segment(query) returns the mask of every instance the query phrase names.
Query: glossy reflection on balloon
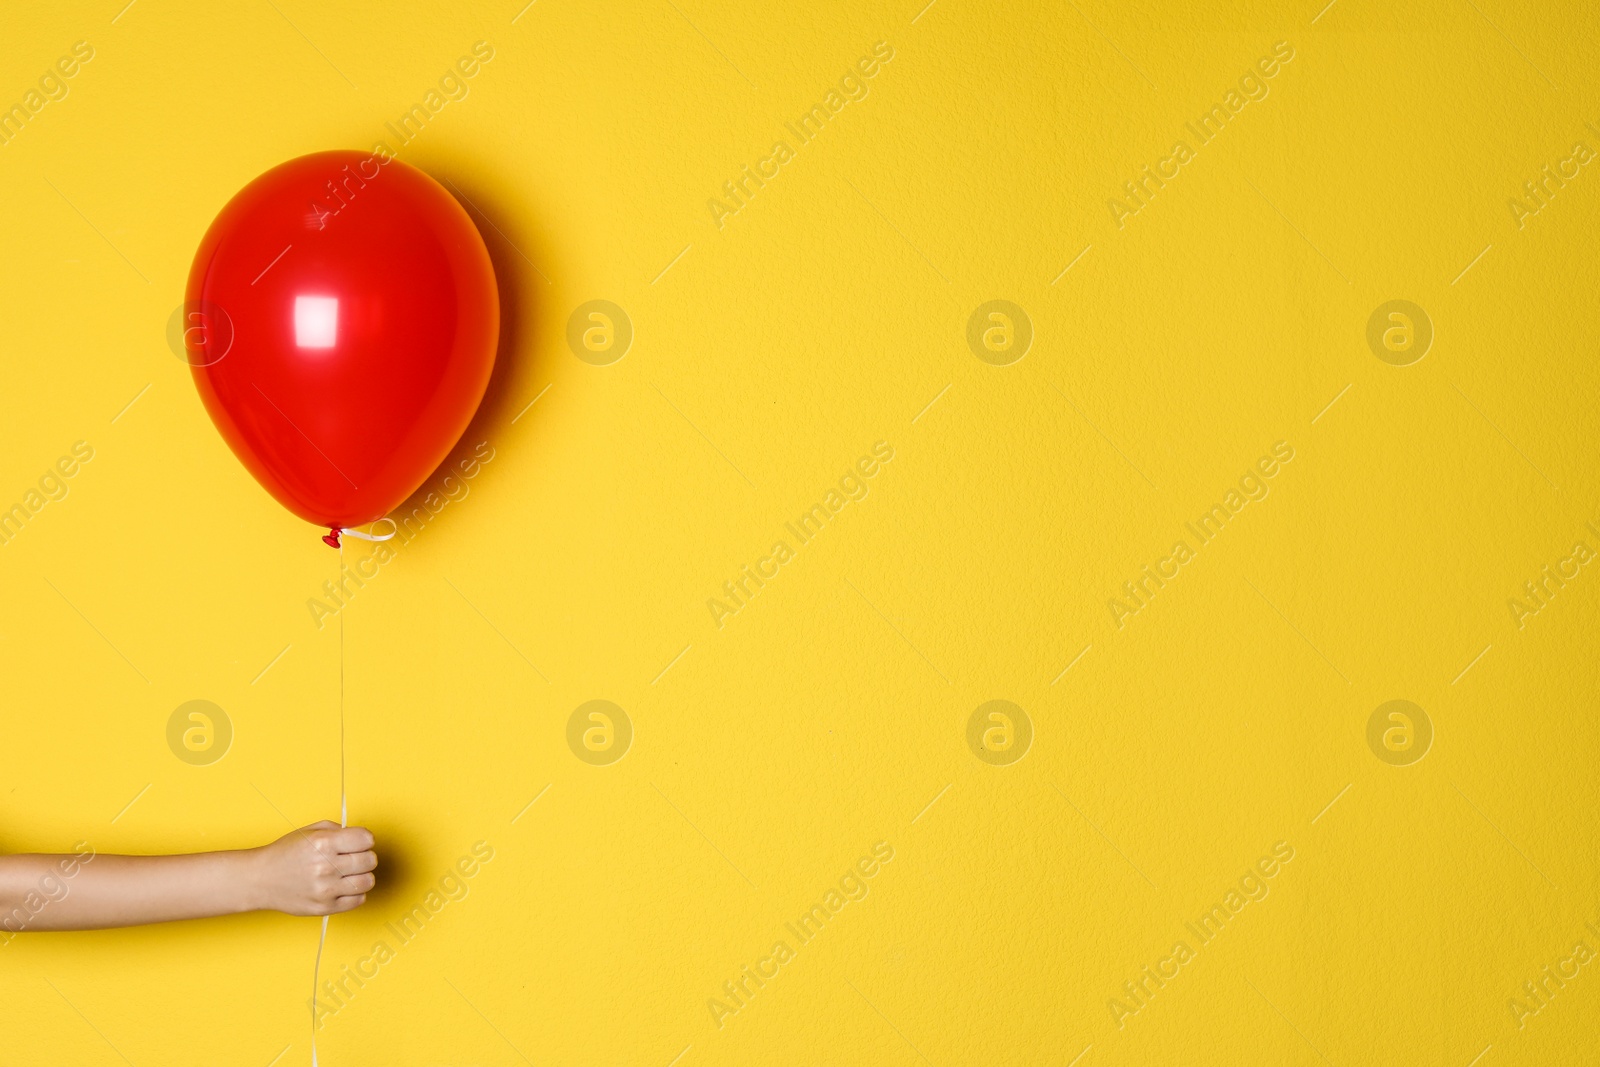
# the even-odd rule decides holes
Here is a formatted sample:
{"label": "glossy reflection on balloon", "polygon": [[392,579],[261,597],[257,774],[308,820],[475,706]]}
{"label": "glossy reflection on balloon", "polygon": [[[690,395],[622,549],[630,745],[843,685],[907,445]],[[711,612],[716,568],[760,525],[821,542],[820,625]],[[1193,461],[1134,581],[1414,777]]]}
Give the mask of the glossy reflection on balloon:
{"label": "glossy reflection on balloon", "polygon": [[336,297],[301,295],[295,297],[294,312],[296,347],[312,349],[326,349],[335,347],[337,340],[339,302]]}

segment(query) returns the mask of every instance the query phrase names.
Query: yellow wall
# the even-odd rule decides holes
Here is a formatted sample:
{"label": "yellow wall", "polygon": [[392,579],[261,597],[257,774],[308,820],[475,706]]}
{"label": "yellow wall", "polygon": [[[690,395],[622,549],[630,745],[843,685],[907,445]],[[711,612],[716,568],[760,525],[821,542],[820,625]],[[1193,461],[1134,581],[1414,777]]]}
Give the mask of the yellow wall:
{"label": "yellow wall", "polygon": [[[94,55],[0,152],[5,342],[0,507],[19,502],[78,441],[93,457],[0,550],[5,741],[0,747],[0,848],[150,851],[250,845],[339,810],[341,632],[350,817],[378,832],[385,884],[364,910],[331,921],[323,973],[393,952],[318,1032],[322,1064],[1366,1064],[1577,1064],[1595,1056],[1600,964],[1575,962],[1574,943],[1597,950],[1595,642],[1600,552],[1595,343],[1600,168],[1576,159],[1600,148],[1593,11],[1573,0],[1532,10],[1505,0],[1169,5],[1165,12],[1112,3],[741,4],[700,1],[374,4],[103,2],[7,12],[0,102],[19,99],[80,40]],[[368,148],[478,40],[495,56],[399,156],[456,185],[473,203],[507,292],[507,335],[491,397],[462,446],[494,452],[433,519],[332,618],[308,608],[338,559],[252,482],[213,429],[164,333],[203,228],[238,187],[279,161],[326,147]],[[0,947],[5,1062],[264,1065],[309,1063],[315,920],[259,916],[120,932],[25,936]],[[220,706],[235,735],[222,760],[196,767],[168,750],[168,718],[190,699]],[[619,705],[634,730],[625,759],[593,766],[568,747],[568,718],[597,698]],[[620,361],[568,348],[568,317],[592,299],[622,307],[635,335]],[[1434,335],[1420,362],[1368,345],[1368,318],[1392,299],[1420,307]],[[785,529],[876,448],[892,456],[808,544]],[[809,144],[787,130],[876,47],[891,56]],[[479,841],[491,855],[407,944],[391,931]],[[1368,721],[1389,700],[1413,702],[1430,748],[1392,753]],[[782,540],[792,558],[736,613],[707,605]],[[807,944],[786,929],[865,859],[856,893]],[[969,318],[991,300],[1011,302],[1012,349],[969,347]],[[1186,528],[1244,480],[1254,494],[1207,544]],[[781,942],[786,961],[741,1007],[722,990]],[[1186,129],[1242,81],[1253,94],[1207,144]],[[1536,1013],[1511,1006],[1547,964],[1578,972]],[[1187,929],[1242,881],[1251,893],[1208,944]],[[1574,576],[1537,612],[1507,605],[1563,559]],[[778,170],[744,205],[707,206],[746,165]],[[1574,174],[1538,208],[1523,188],[1547,165]],[[1171,575],[1141,607],[1122,590],[1149,566]],[[1123,191],[1148,165],[1170,175],[1140,206]],[[1143,1004],[1123,990],[1150,966],[1172,976]],[[1011,749],[985,708],[1010,701]]]}

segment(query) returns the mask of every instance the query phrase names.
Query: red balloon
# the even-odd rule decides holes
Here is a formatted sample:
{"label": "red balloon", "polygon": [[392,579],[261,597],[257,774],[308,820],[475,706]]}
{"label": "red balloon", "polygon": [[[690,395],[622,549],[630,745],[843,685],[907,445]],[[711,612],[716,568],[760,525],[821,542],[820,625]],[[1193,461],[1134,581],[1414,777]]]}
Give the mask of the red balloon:
{"label": "red balloon", "polygon": [[183,316],[183,350],[206,408],[228,445],[264,488],[295,515],[330,529],[329,544],[338,544],[338,531],[378,520],[410,496],[446,457],[473,417],[492,373],[499,327],[499,304],[493,269],[481,236],[459,203],[431,177],[393,158],[333,150],[288,161],[255,179],[228,202],[202,239],[190,273]]}

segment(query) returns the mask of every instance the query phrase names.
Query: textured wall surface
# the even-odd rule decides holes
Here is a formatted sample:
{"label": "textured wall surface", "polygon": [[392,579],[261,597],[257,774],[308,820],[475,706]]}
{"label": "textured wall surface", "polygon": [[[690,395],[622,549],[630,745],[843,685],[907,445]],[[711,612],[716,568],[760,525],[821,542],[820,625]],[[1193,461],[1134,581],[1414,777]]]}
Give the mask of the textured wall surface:
{"label": "textured wall surface", "polygon": [[[350,816],[379,835],[381,891],[329,927],[315,1042],[324,1066],[566,1064],[1538,1065],[1593,1062],[1600,1011],[1595,689],[1600,557],[1596,334],[1600,98],[1590,6],[1465,0],[1154,4],[894,0],[822,5],[679,0],[410,4],[108,0],[7,12],[0,101],[22,106],[0,145],[4,229],[0,457],[0,588],[5,740],[0,747],[0,850],[149,851],[249,846],[339,811],[342,748]],[[288,157],[380,143],[459,191],[494,255],[508,312],[496,380],[455,458],[478,456],[473,478],[434,476],[392,555],[352,544],[337,597],[338,557],[254,484],[215,432],[165,334],[201,233],[237,188]],[[128,931],[24,936],[0,943],[0,1058],[11,1064],[308,1064],[317,921],[257,915]],[[168,720],[190,700],[215,704],[218,746],[202,760],[169,746]],[[469,80],[446,75],[480,41],[494,54]],[[417,104],[428,120],[407,142],[392,125]]]}

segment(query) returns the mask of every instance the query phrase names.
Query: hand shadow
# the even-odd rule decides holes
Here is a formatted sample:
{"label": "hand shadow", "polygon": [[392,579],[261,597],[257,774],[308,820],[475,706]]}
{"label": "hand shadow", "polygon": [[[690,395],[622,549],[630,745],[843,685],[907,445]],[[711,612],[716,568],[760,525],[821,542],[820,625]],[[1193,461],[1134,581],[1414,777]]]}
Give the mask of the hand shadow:
{"label": "hand shadow", "polygon": [[[404,843],[407,839],[406,830],[398,824],[392,825],[380,819],[364,824],[373,832],[379,864],[375,874],[375,886],[367,895],[366,904],[359,910],[375,914],[388,911],[387,905],[408,891],[407,887],[416,870],[415,864]],[[415,887],[411,887],[410,895],[415,896]]]}

